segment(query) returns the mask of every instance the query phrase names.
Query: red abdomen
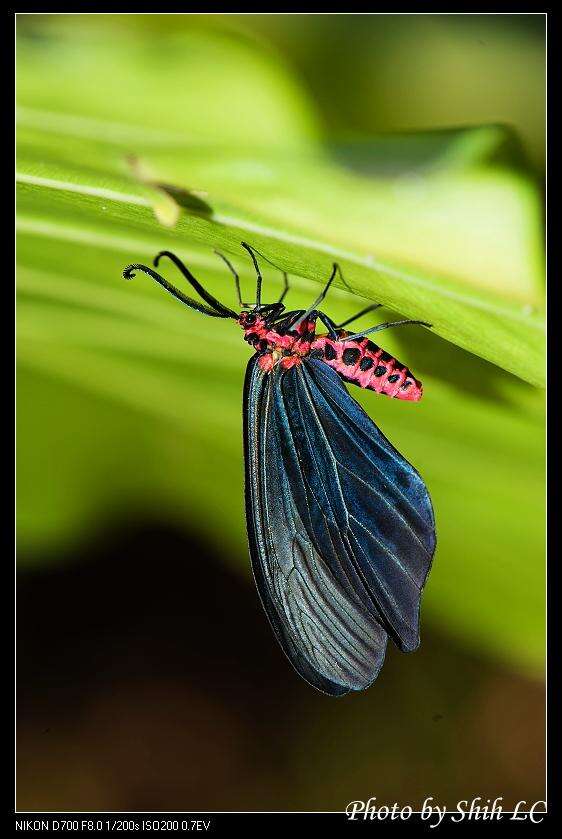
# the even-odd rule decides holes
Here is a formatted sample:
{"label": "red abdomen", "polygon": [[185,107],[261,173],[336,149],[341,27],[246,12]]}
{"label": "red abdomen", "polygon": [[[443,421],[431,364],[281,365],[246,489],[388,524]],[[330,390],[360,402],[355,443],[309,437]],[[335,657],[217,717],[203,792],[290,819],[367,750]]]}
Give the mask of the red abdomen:
{"label": "red abdomen", "polygon": [[320,358],[337,372],[345,380],[356,384],[363,388],[370,389],[393,398],[410,401],[420,401],[423,391],[422,384],[416,379],[408,368],[377,345],[365,338],[348,341],[344,330],[339,330],[338,339],[332,339],[327,336],[316,337],[311,346],[311,356]]}

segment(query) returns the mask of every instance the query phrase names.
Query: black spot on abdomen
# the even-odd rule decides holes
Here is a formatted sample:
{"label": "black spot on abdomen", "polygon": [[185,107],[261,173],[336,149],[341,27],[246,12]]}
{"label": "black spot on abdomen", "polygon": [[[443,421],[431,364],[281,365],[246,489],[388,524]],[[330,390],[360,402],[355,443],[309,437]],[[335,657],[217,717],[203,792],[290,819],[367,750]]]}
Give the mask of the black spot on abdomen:
{"label": "black spot on abdomen", "polygon": [[386,373],[387,372],[387,368],[385,366],[379,365],[375,368],[374,374],[376,377],[380,377]]}
{"label": "black spot on abdomen", "polygon": [[390,376],[389,376],[387,381],[390,383],[395,383],[399,378],[399,374],[394,374]]}
{"label": "black spot on abdomen", "polygon": [[360,366],[360,370],[364,372],[368,370],[372,367],[374,363],[372,358],[366,356],[362,358],[362,359],[359,366]]}
{"label": "black spot on abdomen", "polygon": [[337,354],[332,345],[326,343],[324,353],[324,357],[328,360],[334,360],[337,356]]}
{"label": "black spot on abdomen", "polygon": [[343,363],[347,366],[352,366],[356,364],[359,358],[360,353],[359,349],[355,348],[348,348],[343,351],[342,358]]}

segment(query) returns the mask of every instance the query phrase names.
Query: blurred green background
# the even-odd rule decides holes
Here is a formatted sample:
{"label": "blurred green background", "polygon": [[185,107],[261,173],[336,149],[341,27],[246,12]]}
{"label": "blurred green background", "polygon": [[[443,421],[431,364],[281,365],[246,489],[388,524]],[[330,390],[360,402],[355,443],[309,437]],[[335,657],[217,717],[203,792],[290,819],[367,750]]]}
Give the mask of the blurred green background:
{"label": "blurred green background", "polygon": [[[503,796],[505,804],[544,798],[544,325],[543,228],[545,20],[543,15],[55,15],[17,15],[18,177],[18,416],[19,760],[18,807],[32,809],[343,809],[349,800],[375,795],[380,803],[420,804],[428,794],[453,807],[460,798]],[[126,263],[147,262],[162,248],[172,248],[227,306],[235,303],[232,279],[212,250],[220,245],[241,271],[245,297],[251,296],[253,271],[238,243],[245,238],[292,275],[291,309],[311,301],[336,257],[353,292],[336,287],[325,309],[341,320],[373,300],[384,303],[380,320],[406,315],[431,321],[432,331],[413,328],[385,333],[384,346],[413,368],[426,387],[420,405],[402,404],[357,391],[353,394],[428,482],[436,513],[439,545],[422,606],[422,647],[409,657],[390,649],[380,678],[368,692],[333,701],[301,682],[277,648],[253,589],[244,531],[241,392],[248,349],[233,324],[206,320],[176,303],[143,277],[127,285],[120,277]],[[273,300],[280,287],[280,272],[264,265],[267,293]]]}

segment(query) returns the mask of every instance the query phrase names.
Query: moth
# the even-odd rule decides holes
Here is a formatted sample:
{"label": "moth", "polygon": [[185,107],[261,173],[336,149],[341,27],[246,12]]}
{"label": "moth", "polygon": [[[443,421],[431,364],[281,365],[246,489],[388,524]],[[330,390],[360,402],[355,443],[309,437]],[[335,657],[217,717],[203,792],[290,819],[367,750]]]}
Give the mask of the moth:
{"label": "moth", "polygon": [[[285,271],[283,293],[275,303],[261,303],[262,277],[255,247],[241,243],[252,259],[257,277],[255,303],[242,303],[239,275],[224,254],[219,254],[234,276],[240,311],[228,308],[205,289],[178,257],[166,250],[155,256],[154,268],[141,264],[129,265],[122,274],[129,280],[142,270],[186,306],[210,317],[235,320],[253,351],[246,370],[243,399],[246,519],[249,547],[254,576],[260,598],[278,642],[297,672],[312,686],[333,697],[365,689],[375,681],[382,665],[389,636],[404,653],[418,648],[420,599],[434,556],[436,541],[434,514],[428,490],[416,469],[399,453],[350,394],[344,381],[402,401],[420,401],[424,390],[409,368],[370,340],[367,335],[406,323],[430,325],[420,321],[404,320],[384,323],[358,333],[344,328],[381,304],[373,304],[339,325],[319,308],[340,269],[336,263],[322,292],[307,309],[287,311],[283,302],[290,286]],[[155,270],[164,256],[173,262],[201,299],[189,298]]]}

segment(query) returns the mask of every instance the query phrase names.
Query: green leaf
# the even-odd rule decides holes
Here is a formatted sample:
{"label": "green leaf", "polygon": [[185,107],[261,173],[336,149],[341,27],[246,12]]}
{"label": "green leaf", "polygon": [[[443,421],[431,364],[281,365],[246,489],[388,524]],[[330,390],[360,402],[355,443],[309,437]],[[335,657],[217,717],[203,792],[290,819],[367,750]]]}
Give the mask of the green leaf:
{"label": "green leaf", "polygon": [[[167,237],[170,245],[193,239],[237,253],[241,238],[249,238],[283,267],[315,281],[323,281],[332,259],[338,260],[356,294],[381,302],[404,315],[432,322],[435,333],[535,384],[544,384],[543,256],[539,198],[533,185],[518,171],[491,165],[495,149],[505,146],[507,134],[497,126],[430,135],[421,146],[425,166],[403,166],[393,174],[361,178],[333,163],[319,147],[313,118],[296,85],[268,55],[240,36],[201,26],[174,36],[163,35],[154,43],[113,30],[103,33],[86,22],[84,42],[78,36],[82,25],[74,19],[70,38],[64,21],[54,20],[51,38],[23,39],[18,52],[19,148],[18,171],[22,189],[21,212],[32,211],[37,222],[57,215],[63,225],[79,211],[80,225],[92,230],[110,222],[154,234],[154,219],[149,206],[169,224],[176,218],[172,207],[155,190],[143,189],[132,178],[126,159],[132,153],[161,180],[178,190],[204,190],[214,214],[205,219],[184,213]],[[395,141],[395,159],[404,161],[404,142]],[[391,162],[390,140],[384,141],[385,158]]]}
{"label": "green leaf", "polygon": [[81,40],[79,16],[71,18],[71,29],[61,37],[58,28],[62,22],[60,16],[52,20],[52,30],[42,29],[41,38],[21,37],[18,50],[17,94],[22,118],[26,125],[58,133],[61,119],[68,131],[80,137],[135,146],[140,141],[150,145],[164,143],[172,146],[219,142],[230,147],[245,146],[250,138],[257,147],[299,148],[317,135],[317,127],[305,97],[293,80],[266,51],[258,49],[248,38],[216,28],[196,26],[191,30],[158,38],[138,38],[132,30],[124,35],[110,26],[96,32],[87,24]]}
{"label": "green leaf", "polygon": [[[30,562],[116,517],[147,511],[200,530],[241,571],[247,572],[242,487],[240,397],[247,351],[234,324],[207,320],[181,307],[142,275],[127,285],[120,274],[129,262],[149,262],[160,249],[173,249],[223,302],[235,305],[233,281],[212,248],[229,253],[241,272],[245,298],[250,300],[256,280],[239,242],[248,240],[291,276],[291,306],[308,305],[337,259],[352,293],[340,284],[326,301],[329,313],[342,320],[364,305],[357,297],[383,302],[382,321],[400,315],[430,321],[433,329],[388,330],[383,345],[410,365],[426,386],[421,405],[400,404],[357,391],[358,399],[427,480],[436,509],[439,548],[424,601],[424,616],[472,647],[489,651],[535,673],[541,667],[544,633],[543,568],[543,394],[530,385],[544,383],[543,255],[539,197],[533,182],[503,159],[505,132],[496,126],[378,143],[378,163],[368,171],[348,154],[335,156],[319,143],[319,127],[302,91],[278,61],[249,40],[204,27],[152,43],[140,32],[102,33],[86,22],[68,32],[59,20],[35,39],[24,38],[19,48],[18,211],[19,543]],[[265,264],[265,290],[273,299],[282,284],[279,272]]]}
{"label": "green leaf", "polygon": [[[539,289],[540,241],[536,201],[532,188],[517,176],[495,171],[436,174],[396,182],[365,180],[344,172],[315,153],[295,158],[253,156],[252,161],[224,152],[217,164],[215,153],[184,151],[180,163],[170,151],[167,166],[161,164],[162,180],[182,186],[203,185],[212,211],[210,217],[182,212],[174,229],[157,233],[162,245],[181,249],[190,239],[240,255],[240,240],[249,239],[276,264],[292,273],[318,282],[326,280],[332,259],[339,262],[349,285],[359,296],[381,302],[400,314],[431,322],[435,333],[537,385],[544,382],[543,348],[544,328]],[[124,160],[109,150],[80,142],[80,155],[87,161],[96,156],[98,167],[105,161],[103,175],[78,162],[75,144],[63,136],[58,138],[58,159],[49,165],[34,152],[43,139],[36,131],[32,136],[24,134],[18,168],[20,216],[27,227],[48,222],[80,231],[106,233],[109,224],[144,241],[156,239],[153,209],[158,203],[156,192],[117,173]],[[150,161],[156,168],[166,153],[153,151]]]}

